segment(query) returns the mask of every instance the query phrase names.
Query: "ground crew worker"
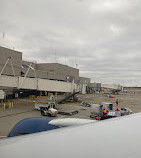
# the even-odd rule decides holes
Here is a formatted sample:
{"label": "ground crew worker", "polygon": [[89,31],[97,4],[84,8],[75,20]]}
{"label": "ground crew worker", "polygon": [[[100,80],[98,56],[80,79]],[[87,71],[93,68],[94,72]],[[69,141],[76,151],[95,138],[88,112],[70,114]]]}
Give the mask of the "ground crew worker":
{"label": "ground crew worker", "polygon": [[114,111],[120,111],[118,108]]}
{"label": "ground crew worker", "polygon": [[101,120],[101,117],[98,115],[96,118],[96,120]]}
{"label": "ground crew worker", "polygon": [[106,115],[108,111],[105,109],[103,109],[103,115],[105,116]]}
{"label": "ground crew worker", "polygon": [[118,106],[118,98],[116,101],[116,105]]}

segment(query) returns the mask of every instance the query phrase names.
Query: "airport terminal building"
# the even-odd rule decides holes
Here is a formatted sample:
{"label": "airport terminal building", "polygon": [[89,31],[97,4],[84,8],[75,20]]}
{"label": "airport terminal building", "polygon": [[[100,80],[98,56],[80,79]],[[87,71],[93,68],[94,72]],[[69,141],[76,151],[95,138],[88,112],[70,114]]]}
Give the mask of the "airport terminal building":
{"label": "airport terminal building", "polygon": [[[8,49],[6,48],[0,47],[0,70],[2,70],[5,64],[6,64],[6,65],[2,73],[4,75],[9,75],[7,76],[13,75],[13,73],[12,66],[13,64],[13,66],[15,73],[16,76],[20,76],[24,77],[28,69],[29,69],[28,73],[27,73],[26,77],[35,78],[49,79],[52,80],[65,81],[72,82],[74,79],[74,82],[79,82],[79,69],[78,69],[57,63],[39,63],[39,64],[26,61],[23,61],[22,58],[22,53],[17,51]],[[8,60],[9,58],[9,62]],[[7,61],[7,64],[6,63]],[[11,64],[12,62],[12,65]]]}
{"label": "airport terminal building", "polygon": [[[1,86],[0,84],[1,90],[4,86],[4,88],[9,87],[14,88],[16,87],[20,89],[26,88],[25,89],[37,89],[45,91],[49,91],[51,90],[53,91],[68,92],[75,90],[79,91],[85,94],[87,91],[88,84],[90,83],[90,79],[89,78],[81,77],[79,75],[79,69],[75,68],[65,65],[57,63],[35,63],[27,61],[23,61],[22,56],[22,52],[17,51],[2,47],[0,47],[0,68]],[[10,85],[10,81],[12,84],[11,80],[15,84],[13,80],[17,80],[17,82],[14,86]],[[21,82],[22,87],[17,86],[18,81],[19,82]],[[13,78],[11,77],[15,77],[15,79]],[[46,85],[46,89],[44,85]],[[6,82],[7,79],[7,84]],[[47,88],[50,87],[49,89]],[[72,89],[73,86],[73,90]]]}

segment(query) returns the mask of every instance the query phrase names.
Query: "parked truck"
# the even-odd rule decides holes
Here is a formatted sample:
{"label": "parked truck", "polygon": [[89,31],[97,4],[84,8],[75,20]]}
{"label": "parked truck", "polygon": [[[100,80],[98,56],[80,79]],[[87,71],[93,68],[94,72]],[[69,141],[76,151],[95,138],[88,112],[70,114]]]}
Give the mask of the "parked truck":
{"label": "parked truck", "polygon": [[99,116],[103,117],[103,109],[106,109],[108,111],[113,110],[113,104],[108,102],[103,102],[100,104],[91,104],[90,117],[91,118],[96,118],[99,114]]}
{"label": "parked truck", "polygon": [[56,102],[53,96],[50,96],[50,100],[41,100],[37,102],[35,102],[35,108],[36,110],[40,110],[41,111],[41,115],[45,116],[49,116],[52,117],[50,116],[54,117],[57,116],[58,112],[56,109]]}
{"label": "parked truck", "polygon": [[102,111],[103,111],[101,106],[98,104],[91,104],[90,117],[90,118],[94,118],[95,119],[99,114],[101,116],[102,115]]}

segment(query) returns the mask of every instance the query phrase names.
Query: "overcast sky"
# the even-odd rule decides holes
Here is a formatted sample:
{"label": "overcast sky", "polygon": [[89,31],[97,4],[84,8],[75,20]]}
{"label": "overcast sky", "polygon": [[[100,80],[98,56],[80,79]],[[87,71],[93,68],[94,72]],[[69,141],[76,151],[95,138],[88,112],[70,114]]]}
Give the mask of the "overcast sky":
{"label": "overcast sky", "polygon": [[24,60],[36,61],[37,62],[56,62],[79,68],[81,76],[91,78],[92,81],[106,83],[112,83],[128,85],[141,85],[141,10],[141,0],[0,0],[0,45],[6,47],[11,48],[23,52],[23,56]]}

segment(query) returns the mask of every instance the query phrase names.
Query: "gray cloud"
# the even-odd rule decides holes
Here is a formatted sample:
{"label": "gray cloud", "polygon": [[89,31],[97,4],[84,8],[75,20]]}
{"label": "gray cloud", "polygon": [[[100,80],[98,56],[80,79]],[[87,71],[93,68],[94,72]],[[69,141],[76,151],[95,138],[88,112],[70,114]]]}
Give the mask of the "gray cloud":
{"label": "gray cloud", "polygon": [[[141,85],[140,79],[141,75],[140,69],[141,65],[140,61],[141,59],[141,21],[140,17],[141,7],[141,1],[139,0],[98,0],[29,0],[12,0],[14,1],[6,0],[7,1],[2,0],[0,3],[0,41],[1,45],[10,48],[14,47],[18,50],[23,52],[24,59],[29,60],[35,60],[38,62],[57,62],[75,67],[78,63],[80,70],[80,75],[86,77],[91,77],[93,81],[109,83]],[[1,36],[5,31],[5,37]]]}

